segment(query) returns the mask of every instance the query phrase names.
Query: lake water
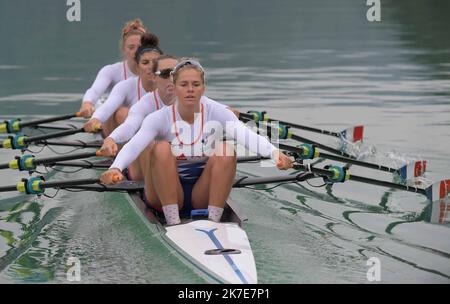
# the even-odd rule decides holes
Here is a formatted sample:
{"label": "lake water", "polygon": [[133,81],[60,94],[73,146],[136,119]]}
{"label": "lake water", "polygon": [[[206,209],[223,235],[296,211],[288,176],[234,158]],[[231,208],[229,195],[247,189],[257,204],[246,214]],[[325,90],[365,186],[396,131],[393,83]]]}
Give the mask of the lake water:
{"label": "lake water", "polygon": [[[186,0],[162,1],[81,1],[81,22],[67,22],[65,1],[45,0],[32,2],[21,0],[0,2],[0,118],[19,117],[29,119],[77,111],[84,93],[101,67],[120,60],[119,43],[121,26],[128,20],[140,17],[149,29],[160,36],[162,50],[178,56],[196,56],[207,70],[207,96],[243,111],[252,110],[267,111],[271,117],[336,131],[358,124],[365,125],[364,145],[359,146],[361,153],[370,152],[369,161],[396,166],[409,159],[426,159],[428,163],[425,179],[428,183],[450,177],[450,42],[448,35],[450,1],[381,1],[381,22],[368,22],[366,15],[369,8],[363,0],[202,1]],[[428,204],[425,198],[419,195],[348,181],[329,189],[315,188],[305,184],[282,186],[270,191],[235,190],[232,195],[248,218],[244,226],[252,245],[257,265],[258,281],[262,283],[367,283],[368,259],[375,256],[381,263],[381,283],[450,283],[450,226],[427,223],[422,216]],[[0,194],[0,282],[47,282],[66,283],[67,258],[76,256],[82,261],[82,283],[203,283],[203,279],[175,258],[151,235],[127,202],[124,194],[106,194],[60,191],[54,199]],[[252,164],[239,165],[239,174],[262,176],[278,174],[275,170]],[[2,169],[0,176],[1,185],[17,183],[25,174]],[[351,173],[392,181],[391,175],[351,166]],[[90,177],[96,175],[91,170],[75,173],[55,173],[54,179]],[[335,140],[301,131],[297,133],[331,144],[336,144]],[[8,162],[17,152],[0,150],[0,163]]]}

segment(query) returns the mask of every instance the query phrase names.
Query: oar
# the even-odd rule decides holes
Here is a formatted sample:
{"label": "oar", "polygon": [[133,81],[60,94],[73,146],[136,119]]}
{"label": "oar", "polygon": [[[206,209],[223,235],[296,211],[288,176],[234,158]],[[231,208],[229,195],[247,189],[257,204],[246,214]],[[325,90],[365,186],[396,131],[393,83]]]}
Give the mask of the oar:
{"label": "oar", "polygon": [[63,181],[47,182],[45,180],[42,176],[37,177],[33,177],[28,179],[22,179],[18,184],[10,186],[6,186],[0,187],[0,192],[18,191],[22,193],[31,194],[40,194],[44,193],[46,188],[67,188],[72,186],[92,184],[99,183],[100,180],[97,178],[84,179]]}
{"label": "oar", "polygon": [[[446,197],[450,190],[450,179],[437,182],[426,188],[414,187],[366,177],[351,175],[340,167],[334,166],[327,169],[317,168],[309,165],[295,164],[294,169],[305,172],[309,172],[321,177],[325,177],[331,183],[343,182],[350,180],[368,184],[386,187],[425,195],[431,200],[442,199]],[[79,185],[94,184],[101,181],[97,178],[63,181],[48,182],[44,181],[43,177],[34,177],[29,179],[23,179],[18,185],[6,186],[0,187],[0,192],[19,191],[27,189],[23,184],[28,182],[28,189],[40,188],[61,188]],[[246,177],[236,179],[233,186],[237,188],[251,185],[295,181],[303,181],[312,177],[312,175],[307,175],[303,174],[285,175],[281,176],[256,178]]]}
{"label": "oar", "polygon": [[108,159],[104,159],[106,160],[98,161],[83,160],[77,161],[66,161],[49,163],[45,166],[50,167],[59,166],[66,167],[70,167],[88,169],[108,169],[112,164],[113,160]]}
{"label": "oar", "polygon": [[86,142],[81,140],[69,141],[55,141],[43,140],[36,143],[40,145],[57,146],[80,147],[81,148],[100,148],[102,145],[102,140],[97,140]]}
{"label": "oar", "polygon": [[326,159],[333,160],[350,164],[357,165],[363,167],[382,171],[397,174],[404,180],[414,177],[422,176],[426,169],[426,161],[424,160],[415,161],[407,164],[399,168],[393,168],[386,166],[381,165],[358,160],[357,159],[334,155],[321,152],[317,149],[315,145],[307,144],[303,144],[298,147],[296,147],[284,144],[278,144],[279,148],[288,151],[292,152],[292,155],[298,160],[311,160],[320,157]]}
{"label": "oar", "polygon": [[37,128],[41,129],[56,130],[68,130],[77,128],[77,126],[70,124],[68,124],[64,126],[50,125],[41,125],[33,126],[33,128],[37,129]]}
{"label": "oar", "polygon": [[444,223],[447,214],[450,210],[450,205],[446,202],[450,189],[450,179],[436,182],[426,188],[421,188],[404,185],[355,175],[351,175],[345,167],[332,166],[324,169],[319,168],[315,168],[309,165],[298,164],[294,165],[294,169],[307,172],[311,172],[319,176],[322,176],[328,183],[344,182],[348,180],[374,185],[396,189],[425,195],[432,204],[430,219],[431,222],[436,223]]}
{"label": "oar", "polygon": [[44,140],[61,137],[70,135],[78,133],[84,132],[83,128],[74,129],[68,130],[47,134],[36,136],[30,137],[18,134],[14,135],[15,136],[10,136],[0,144],[0,148],[22,149],[26,148],[30,143],[37,142]]}
{"label": "oar", "polygon": [[[295,169],[306,172],[307,174],[302,173],[298,174],[270,177],[255,178],[243,177],[235,180],[233,187],[237,188],[260,184],[291,182],[300,182],[311,178],[315,175],[323,177],[329,183],[343,182],[350,180],[368,184],[391,188],[425,195],[432,204],[431,208],[430,221],[434,223],[444,223],[450,209],[447,202],[450,189],[450,180],[444,180],[435,183],[426,188],[413,187],[375,179],[352,175],[343,168],[335,166],[328,168],[316,168],[309,165],[296,164]],[[70,188],[97,191],[139,191],[143,190],[143,184],[141,183],[137,186],[132,182],[122,182],[112,185],[95,185],[101,181],[97,178],[64,181],[46,182],[43,177],[32,177],[34,178],[24,179],[16,185],[0,187],[0,192],[18,191],[22,193],[33,194],[39,195],[44,193],[46,188]],[[131,190],[127,185],[135,185]]]}
{"label": "oar", "polygon": [[14,119],[6,120],[1,124],[0,125],[0,133],[15,133],[20,132],[22,128],[27,127],[31,127],[46,123],[64,120],[76,117],[81,117],[80,112],[76,112],[78,113],[74,113],[57,116],[42,119],[25,122],[21,122],[21,120],[19,119]]}
{"label": "oar", "polygon": [[[93,160],[92,161],[88,160],[74,161],[61,161],[47,162],[46,166],[49,167],[59,166],[74,167],[88,169],[92,168],[97,169],[105,169],[109,168],[112,164],[114,160],[108,159],[104,159],[106,160],[101,160],[97,161]],[[237,158],[237,162],[240,163],[250,162],[255,161],[259,161],[265,159],[269,159],[268,157],[254,156],[242,156]]]}
{"label": "oar", "polygon": [[[38,165],[51,166],[64,166],[88,168],[109,168],[112,164],[113,160],[93,161],[69,162],[66,161],[94,157],[103,157],[101,150],[96,150],[98,151],[59,156],[36,159],[34,155],[28,155],[16,156],[15,159],[7,163],[0,164],[0,169],[12,169],[22,171],[30,171],[35,170]],[[245,156],[243,157],[238,157],[237,162],[239,163],[257,161],[271,158],[258,156]]]}
{"label": "oar", "polygon": [[28,155],[16,156],[15,159],[7,163],[0,164],[0,169],[13,169],[21,171],[30,171],[35,170],[38,165],[44,165],[53,164],[56,162],[60,162],[70,160],[80,159],[94,157],[98,157],[103,156],[100,150],[94,152],[90,152],[74,154],[53,157],[41,158],[37,158],[33,155]]}
{"label": "oar", "polygon": [[0,148],[15,149],[24,149],[31,143],[44,141],[50,139],[57,138],[61,137],[75,134],[85,132],[84,128],[77,128],[75,129],[71,129],[53,133],[36,136],[30,137],[18,134],[13,136],[9,136],[7,139],[0,143]]}
{"label": "oar", "polygon": [[[290,138],[305,143],[299,148],[283,144],[276,143],[280,148],[289,151],[299,153],[302,159],[311,159],[319,157],[340,161],[365,167],[379,170],[387,172],[396,173],[404,180],[423,175],[426,169],[426,161],[422,160],[412,162],[399,168],[390,168],[385,166],[359,161],[356,157],[344,152],[312,140],[291,133],[288,126],[279,125],[278,128],[279,139],[286,139]],[[337,156],[320,152],[315,148],[318,148],[335,154]],[[272,131],[270,125],[265,125],[267,128],[267,134],[271,135]]]}
{"label": "oar", "polygon": [[[72,180],[56,181],[51,182],[45,181],[43,175],[26,179],[25,178],[15,185],[0,187],[0,192],[6,192],[17,191],[28,194],[43,194],[47,188],[68,188],[88,190],[99,191],[106,191],[129,190],[138,191],[144,189],[144,182],[122,181],[118,182],[118,178],[118,176],[114,176],[113,179],[117,181],[117,183],[110,185],[106,185],[100,184],[100,178],[93,178]],[[310,174],[301,173],[294,175],[288,175],[272,177],[242,177],[235,180],[233,187],[238,188],[252,185],[283,182],[288,181],[302,181],[314,177]]]}
{"label": "oar", "polygon": [[[301,142],[309,144],[315,145],[319,148],[332,153],[350,158],[352,158],[356,159],[357,158],[347,153],[331,147],[327,145],[323,144],[292,133],[289,129],[289,126],[283,125],[278,125],[278,129],[279,139],[292,139]],[[263,126],[267,128],[267,135],[271,138],[272,128],[270,125],[265,125]],[[251,121],[246,119],[248,118],[243,118],[242,121],[246,122],[247,121]],[[261,125],[261,122],[256,122],[256,124]]]}
{"label": "oar", "polygon": [[276,119],[268,118],[266,111],[261,112],[255,111],[249,111],[246,113],[240,113],[240,119],[243,118],[257,122],[263,121],[270,122],[274,122],[297,129],[308,131],[321,134],[327,135],[354,142],[361,141],[363,140],[363,136],[364,126],[360,125],[349,128],[340,132],[336,132],[293,123],[280,120]]}

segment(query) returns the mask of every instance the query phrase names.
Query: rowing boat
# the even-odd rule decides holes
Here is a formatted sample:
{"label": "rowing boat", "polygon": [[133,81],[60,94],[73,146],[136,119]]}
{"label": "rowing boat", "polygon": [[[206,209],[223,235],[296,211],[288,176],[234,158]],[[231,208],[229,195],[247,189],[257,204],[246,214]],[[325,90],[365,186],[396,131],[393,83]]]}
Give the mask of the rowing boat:
{"label": "rowing boat", "polygon": [[[164,218],[154,213],[143,201],[141,191],[131,191],[126,194],[129,203],[143,221],[152,235],[157,237],[172,253],[207,281],[212,283],[253,284],[257,283],[257,274],[255,261],[248,237],[242,226],[246,219],[235,202],[229,199],[225,206],[221,221],[218,223],[205,219],[201,215],[193,218],[181,218],[181,224],[167,227],[164,222]],[[142,186],[142,182],[135,182],[125,181],[120,183],[120,187],[129,188],[127,183]],[[109,160],[93,162],[96,167],[111,164]],[[97,186],[93,185],[92,190]]]}
{"label": "rowing boat", "polygon": [[230,283],[234,284],[249,283],[257,283],[257,274],[255,262],[249,240],[245,231],[242,227],[242,222],[245,220],[234,202],[230,200],[227,202],[221,222],[217,223],[204,219],[195,220],[187,218],[182,218],[182,224],[171,226],[164,226],[162,218],[154,214],[144,203],[140,193],[130,193],[128,197],[131,204],[143,220],[150,231],[155,233],[166,246],[183,261],[208,281],[215,283]]}

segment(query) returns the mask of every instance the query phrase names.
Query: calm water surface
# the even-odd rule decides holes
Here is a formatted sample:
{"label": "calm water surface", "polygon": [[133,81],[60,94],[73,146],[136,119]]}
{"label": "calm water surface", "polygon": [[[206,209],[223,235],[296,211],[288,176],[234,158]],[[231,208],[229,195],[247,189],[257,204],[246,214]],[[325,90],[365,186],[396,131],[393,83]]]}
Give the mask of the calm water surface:
{"label": "calm water surface", "polygon": [[[139,16],[149,28],[160,36],[162,47],[167,54],[198,57],[207,70],[207,92],[210,97],[241,110],[267,110],[271,117],[337,131],[359,123],[365,125],[365,143],[357,148],[358,153],[367,155],[369,161],[398,166],[409,159],[427,159],[429,170],[424,179],[427,183],[450,177],[450,41],[448,37],[450,1],[382,1],[382,22],[367,22],[365,1],[353,0],[331,1],[266,0],[228,1],[82,1],[82,22],[67,23],[65,1],[48,0],[30,1],[0,2],[0,34],[3,38],[0,50],[0,118],[33,118],[72,112],[78,109],[82,96],[102,66],[120,60],[119,35],[123,22]],[[259,283],[366,283],[367,261],[371,256],[381,259],[382,283],[450,283],[450,226],[430,224],[422,219],[428,203],[422,196],[348,181],[332,188],[314,188],[307,184],[283,186],[269,191],[233,190],[233,198],[238,201],[249,220],[245,225],[256,259]],[[13,193],[0,194],[0,282],[51,282],[66,283],[67,257],[76,256],[82,261],[82,283],[202,283],[203,279],[172,256],[146,228],[121,194],[76,193],[60,191],[54,199],[19,196]],[[240,174],[261,176],[279,174],[272,169],[246,164],[239,167]],[[1,185],[14,184],[27,175],[5,170],[0,172]],[[392,176],[352,166],[353,173],[392,181]],[[96,172],[82,171],[77,173],[52,173],[55,179],[93,177]],[[8,161],[18,153],[0,150],[0,163]],[[336,145],[332,139],[302,132],[298,134]],[[313,180],[310,184],[319,185],[321,180]],[[43,155],[54,153],[44,149]]]}

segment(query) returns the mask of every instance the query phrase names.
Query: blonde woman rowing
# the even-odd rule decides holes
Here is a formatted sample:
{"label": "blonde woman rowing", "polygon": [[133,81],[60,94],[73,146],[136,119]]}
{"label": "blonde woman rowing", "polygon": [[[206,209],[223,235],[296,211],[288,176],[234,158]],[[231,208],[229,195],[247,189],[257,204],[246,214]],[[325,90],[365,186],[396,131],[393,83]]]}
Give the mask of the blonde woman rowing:
{"label": "blonde woman rowing", "polygon": [[99,109],[95,111],[91,119],[86,123],[84,127],[87,132],[97,132],[100,125],[103,132],[103,136],[106,137],[118,126],[124,122],[128,114],[129,108],[133,105],[147,93],[155,90],[155,76],[152,69],[154,59],[158,57],[163,53],[159,47],[159,40],[157,36],[146,32],[141,38],[141,44],[135,54],[135,60],[138,66],[139,76],[119,82],[113,89],[105,103]]}
{"label": "blonde woman rowing", "polygon": [[114,85],[123,80],[134,77],[138,74],[138,68],[134,59],[136,51],[140,45],[141,36],[147,31],[139,18],[126,23],[122,30],[120,46],[124,60],[116,63],[104,66],[98,73],[95,80],[90,88],[85,93],[80,110],[81,115],[86,118],[91,117],[95,109],[95,105],[100,97],[105,93],[109,93]]}
{"label": "blonde woman rowing", "polygon": [[205,90],[205,72],[196,60],[185,60],[177,64],[173,72],[173,80],[175,88],[176,102],[172,105],[147,116],[137,134],[120,151],[110,169],[102,174],[101,181],[107,185],[123,178],[122,172],[151,142],[155,141],[151,151],[150,164],[145,170],[145,190],[144,197],[149,207],[163,213],[168,225],[180,224],[180,210],[188,213],[192,209],[201,209],[208,208],[209,219],[216,222],[220,221],[225,203],[230,193],[236,172],[236,158],[233,147],[216,139],[224,137],[221,130],[225,130],[226,135],[233,138],[239,143],[244,145],[250,150],[263,156],[272,157],[279,169],[287,169],[292,167],[292,161],[275,147],[265,138],[255,133],[243,125],[230,110],[206,100],[202,100]]}

